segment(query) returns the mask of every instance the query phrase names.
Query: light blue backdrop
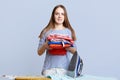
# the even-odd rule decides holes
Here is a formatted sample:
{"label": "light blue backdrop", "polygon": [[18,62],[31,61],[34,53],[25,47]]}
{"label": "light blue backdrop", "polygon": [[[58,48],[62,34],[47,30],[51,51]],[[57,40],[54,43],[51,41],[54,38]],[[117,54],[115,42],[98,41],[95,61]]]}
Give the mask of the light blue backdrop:
{"label": "light blue backdrop", "polygon": [[43,64],[45,55],[39,56],[37,54],[37,49],[39,40],[38,36],[40,32],[47,24],[50,18],[52,10],[57,4],[63,4],[67,9],[69,19],[72,25],[76,32],[77,38],[77,45],[79,53],[83,59],[84,61],[84,65],[83,74],[87,74],[99,76],[113,77],[120,78],[120,64],[119,60],[120,56],[120,9],[119,11],[120,5],[119,6],[120,2],[119,0],[58,0],[60,1],[54,0],[45,0],[41,1],[39,0],[0,0],[0,75],[6,74],[9,75],[39,75],[42,69]]}

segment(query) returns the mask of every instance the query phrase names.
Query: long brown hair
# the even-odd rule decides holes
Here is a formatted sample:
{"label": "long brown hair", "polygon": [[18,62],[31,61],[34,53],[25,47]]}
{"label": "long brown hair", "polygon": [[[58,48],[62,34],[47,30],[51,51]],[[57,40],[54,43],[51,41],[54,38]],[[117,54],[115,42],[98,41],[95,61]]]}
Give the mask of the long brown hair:
{"label": "long brown hair", "polygon": [[69,29],[71,30],[72,34],[73,35],[71,35],[73,40],[76,40],[76,37],[75,32],[71,25],[70,24],[69,20],[68,19],[66,8],[62,5],[58,5],[56,6],[55,6],[52,12],[52,14],[50,20],[48,24],[41,32],[39,36],[39,38],[42,38],[43,33],[47,32],[49,30],[54,28],[55,26],[55,21],[54,16],[55,10],[59,7],[60,7],[64,10],[64,14],[65,20],[64,18],[63,26],[64,26]]}

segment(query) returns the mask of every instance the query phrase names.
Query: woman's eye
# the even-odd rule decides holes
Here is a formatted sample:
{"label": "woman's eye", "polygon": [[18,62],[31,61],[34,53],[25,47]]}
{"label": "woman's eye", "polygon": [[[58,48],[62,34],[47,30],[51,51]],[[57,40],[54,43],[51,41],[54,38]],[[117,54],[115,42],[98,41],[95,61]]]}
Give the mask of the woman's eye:
{"label": "woman's eye", "polygon": [[58,15],[60,13],[55,13],[55,15]]}
{"label": "woman's eye", "polygon": [[55,13],[55,15],[63,15],[64,17],[64,13]]}
{"label": "woman's eye", "polygon": [[64,15],[64,13],[60,13],[63,15]]}

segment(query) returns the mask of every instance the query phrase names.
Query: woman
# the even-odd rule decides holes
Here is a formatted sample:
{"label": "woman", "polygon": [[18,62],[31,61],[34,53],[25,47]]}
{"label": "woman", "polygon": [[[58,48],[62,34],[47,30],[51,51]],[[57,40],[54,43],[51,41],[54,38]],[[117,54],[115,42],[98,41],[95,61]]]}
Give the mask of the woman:
{"label": "woman", "polygon": [[[38,55],[42,55],[46,50],[46,55],[44,64],[42,72],[43,75],[48,76],[46,75],[57,74],[66,74],[67,69],[69,64],[69,60],[70,54],[74,54],[75,50],[76,52],[75,40],[76,42],[76,36],[74,31],[72,27],[69,22],[67,15],[67,13],[66,8],[62,5],[57,5],[53,10],[50,20],[48,24],[41,32],[39,36],[40,39],[38,49]],[[60,49],[64,51],[62,52],[65,52],[64,56],[63,54],[61,55],[59,54],[58,56],[57,54],[55,55],[51,54],[53,53],[51,52],[56,53],[58,52],[55,52],[55,49],[53,49],[49,46],[48,41],[49,43],[48,36],[51,34],[55,34],[66,35],[68,39],[68,35],[74,42],[72,45],[73,46],[68,47],[64,47],[64,50],[62,49]],[[59,51],[59,53],[63,53],[61,52],[63,51]],[[59,40],[61,39],[56,39]]]}

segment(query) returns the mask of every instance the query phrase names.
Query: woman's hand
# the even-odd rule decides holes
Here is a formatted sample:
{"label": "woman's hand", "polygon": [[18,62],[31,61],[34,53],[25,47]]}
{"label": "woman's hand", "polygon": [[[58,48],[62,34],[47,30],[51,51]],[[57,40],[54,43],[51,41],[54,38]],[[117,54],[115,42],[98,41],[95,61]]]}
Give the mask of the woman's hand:
{"label": "woman's hand", "polygon": [[67,47],[69,48],[64,48],[69,51],[73,54],[75,53],[76,49],[77,48],[71,47]]}
{"label": "woman's hand", "polygon": [[47,41],[42,45],[47,49],[49,49],[48,41]]}
{"label": "woman's hand", "polygon": [[50,48],[49,48],[48,41],[47,39],[46,41],[38,50],[38,55],[42,55],[45,51],[46,49],[52,49]]}
{"label": "woman's hand", "polygon": [[46,42],[42,45],[47,49],[51,49],[48,44],[48,40],[46,40]]}

